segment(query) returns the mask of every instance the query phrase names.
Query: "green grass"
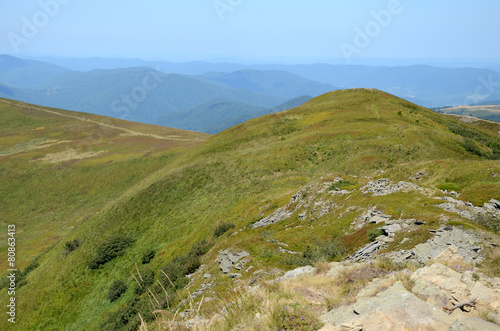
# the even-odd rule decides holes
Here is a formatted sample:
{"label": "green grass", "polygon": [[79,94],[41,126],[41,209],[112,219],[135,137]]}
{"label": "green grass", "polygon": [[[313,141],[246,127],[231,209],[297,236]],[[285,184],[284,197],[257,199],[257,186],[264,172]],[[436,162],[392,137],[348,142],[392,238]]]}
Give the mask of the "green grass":
{"label": "green grass", "polygon": [[[370,225],[356,232],[350,229],[351,222],[365,209],[373,206],[396,217],[422,219],[432,228],[442,211],[428,198],[416,192],[394,194],[383,197],[373,197],[356,190],[350,197],[322,195],[341,207],[317,220],[300,220],[297,212],[289,219],[266,228],[252,229],[248,226],[288,203],[292,195],[308,184],[328,181],[339,176],[356,185],[345,187],[356,188],[365,184],[376,171],[384,170],[392,181],[404,180],[424,169],[428,175],[419,184],[430,187],[453,182],[462,188],[461,193],[475,203],[487,201],[500,193],[500,181],[491,174],[500,171],[498,163],[466,150],[463,145],[463,136],[449,130],[450,125],[465,125],[453,118],[441,115],[379,91],[359,89],[333,92],[314,99],[298,108],[252,120],[227,130],[202,142],[171,142],[145,137],[117,136],[112,129],[85,150],[108,151],[98,157],[52,165],[29,161],[42,157],[45,151],[38,150],[0,158],[0,171],[3,176],[11,176],[1,198],[9,197],[8,220],[21,220],[26,230],[18,236],[32,247],[22,248],[34,257],[41,254],[38,267],[26,276],[27,283],[18,293],[28,299],[19,303],[19,325],[21,329],[98,329],[112,316],[129,307],[135,308],[133,291],[127,291],[113,303],[108,300],[109,288],[114,281],[121,279],[127,284],[133,282],[132,273],[136,274],[136,265],[141,265],[145,250],[157,252],[147,266],[159,276],[159,270],[179,256],[185,256],[197,241],[212,239],[218,224],[233,223],[235,235],[222,235],[214,240],[214,246],[199,262],[218,276],[218,267],[215,261],[217,251],[228,248],[245,249],[252,254],[251,262],[255,269],[290,268],[270,239],[288,243],[288,249],[304,252],[310,247],[338,238],[349,253],[369,241],[368,231],[375,227]],[[0,123],[13,133],[20,127],[27,126],[21,137],[1,136],[12,145],[35,140],[33,128],[48,127],[53,118],[37,118],[35,113],[23,114],[22,107],[14,108],[18,115]],[[108,236],[124,234],[136,241],[121,256],[106,263],[98,270],[89,269],[88,264],[96,254],[99,246]],[[78,123],[51,125],[44,139],[61,139],[70,134],[73,142],[50,147],[54,153],[68,147],[82,146],[89,128]],[[489,148],[483,141],[496,138],[498,129],[480,128],[481,136],[478,147]],[[216,290],[224,296],[232,281],[219,277]],[[76,239],[80,241],[79,248],[65,255],[65,243]],[[427,238],[424,233],[412,233],[411,246]],[[341,216],[349,205],[358,208]],[[16,166],[24,167],[23,171],[16,172]]]}

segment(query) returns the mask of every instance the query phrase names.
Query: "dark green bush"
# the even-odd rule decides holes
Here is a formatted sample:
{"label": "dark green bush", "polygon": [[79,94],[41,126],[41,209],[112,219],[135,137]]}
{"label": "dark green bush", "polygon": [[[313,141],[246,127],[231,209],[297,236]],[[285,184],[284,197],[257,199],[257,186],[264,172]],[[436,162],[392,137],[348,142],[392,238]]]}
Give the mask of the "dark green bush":
{"label": "dark green bush", "polygon": [[122,294],[126,292],[127,288],[125,282],[121,280],[117,280],[111,285],[109,290],[108,297],[111,302],[113,302],[119,298],[120,298]]}
{"label": "dark green bush", "polygon": [[138,296],[139,295],[145,292],[148,288],[154,284],[155,280],[155,272],[148,268],[141,271],[140,276],[138,280],[141,281],[140,287],[139,285],[135,288],[135,292]]}
{"label": "dark green bush", "polygon": [[150,249],[145,251],[144,250],[142,257],[142,264],[146,264],[148,263],[155,257],[156,253],[154,250]]}
{"label": "dark green bush", "polygon": [[308,246],[302,255],[296,255],[288,257],[285,261],[286,264],[291,265],[303,266],[308,265],[313,265],[316,261],[324,259],[324,260],[329,261],[339,258],[346,254],[346,250],[343,244],[338,240],[334,239],[317,244],[316,245]]}
{"label": "dark green bush", "polygon": [[235,228],[235,224],[228,222],[220,224],[215,228],[214,233],[214,237],[216,238],[222,235],[228,231],[229,230]]}
{"label": "dark green bush", "polygon": [[339,190],[346,187],[351,186],[357,184],[348,180],[341,180],[331,185],[329,188],[330,191],[335,190]]}
{"label": "dark green bush", "polygon": [[135,331],[139,329],[141,322],[139,315],[141,315],[145,322],[149,322],[153,320],[154,317],[145,297],[134,297],[125,305],[119,310],[110,314],[105,322],[100,326],[99,330],[128,331]]}
{"label": "dark green bush", "polygon": [[76,239],[75,240],[69,241],[65,243],[65,249],[66,253],[69,253],[77,249],[80,245],[80,240]]}
{"label": "dark green bush", "polygon": [[116,235],[108,238],[102,243],[98,246],[96,257],[90,261],[89,266],[90,269],[97,269],[101,267],[101,266],[117,257],[121,256],[125,253],[126,249],[130,247],[135,241],[134,239],[120,235]]}
{"label": "dark green bush", "polygon": [[382,230],[378,228],[375,228],[368,230],[367,234],[368,238],[371,242],[375,241],[375,239],[379,236],[384,234],[383,230]]}
{"label": "dark green bush", "polygon": [[211,244],[206,242],[205,240],[202,240],[193,245],[189,253],[175,257],[174,259],[167,263],[165,267],[160,270],[164,271],[160,273],[160,282],[169,286],[174,285],[175,289],[181,289],[186,285],[188,280],[185,276],[194,272],[198,269],[201,263],[199,258],[209,251]]}

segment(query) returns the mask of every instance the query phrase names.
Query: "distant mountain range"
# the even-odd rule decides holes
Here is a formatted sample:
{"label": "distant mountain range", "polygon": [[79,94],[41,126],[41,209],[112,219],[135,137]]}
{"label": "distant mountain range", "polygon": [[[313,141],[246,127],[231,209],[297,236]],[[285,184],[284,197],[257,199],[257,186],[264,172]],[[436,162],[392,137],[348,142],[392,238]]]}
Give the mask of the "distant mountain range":
{"label": "distant mountain range", "polygon": [[258,107],[242,103],[223,100],[214,100],[205,104],[199,105],[190,109],[171,113],[159,118],[155,124],[173,128],[183,128],[187,130],[209,133],[214,134],[220,132],[233,126],[264,115],[291,109],[299,106],[312,99],[312,96],[301,96],[278,106],[272,108]]}
{"label": "distant mountain range", "polygon": [[440,68],[428,66],[386,67],[354,66],[318,64],[310,65],[247,65],[228,63],[212,63],[202,62],[174,63],[133,59],[60,59],[51,63],[21,59],[6,55],[0,55],[0,96],[50,107],[62,108],[153,124],[163,124],[175,127],[213,133],[271,111],[276,107],[288,103],[293,107],[298,106],[296,98],[307,95],[313,97],[341,88],[352,88],[363,87],[380,89],[424,106],[431,107],[453,106],[500,99],[500,88],[492,88],[500,79],[500,73],[486,69],[462,68]]}

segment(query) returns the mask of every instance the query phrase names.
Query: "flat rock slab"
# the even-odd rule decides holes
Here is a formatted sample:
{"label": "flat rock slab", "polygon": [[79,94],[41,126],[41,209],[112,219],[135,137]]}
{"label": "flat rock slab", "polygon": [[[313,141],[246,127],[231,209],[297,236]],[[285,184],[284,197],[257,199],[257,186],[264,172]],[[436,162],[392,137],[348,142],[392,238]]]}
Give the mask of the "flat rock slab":
{"label": "flat rock slab", "polygon": [[394,330],[411,329],[434,330],[447,330],[453,318],[434,306],[423,301],[405,289],[401,282],[396,282],[394,285],[372,297],[365,297],[358,300],[352,305],[339,307],[319,317],[325,324],[329,323],[339,328],[346,324],[355,325],[362,325],[362,330]]}

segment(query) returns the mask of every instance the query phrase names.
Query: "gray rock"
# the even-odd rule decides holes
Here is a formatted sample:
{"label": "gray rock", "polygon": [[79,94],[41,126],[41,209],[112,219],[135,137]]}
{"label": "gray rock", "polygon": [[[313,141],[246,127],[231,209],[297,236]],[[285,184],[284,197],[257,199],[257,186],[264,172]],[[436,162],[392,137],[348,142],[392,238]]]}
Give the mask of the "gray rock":
{"label": "gray rock", "polygon": [[413,329],[432,329],[445,330],[449,324],[450,320],[447,314],[431,305],[421,300],[405,289],[401,282],[396,282],[394,285],[372,297],[364,297],[357,300],[354,304],[337,308],[321,316],[320,319],[324,324],[331,323],[340,328],[345,322],[354,325],[362,325],[364,330],[388,330]]}
{"label": "gray rock", "polygon": [[227,274],[234,268],[238,270],[243,270],[244,266],[249,260],[243,258],[250,256],[250,254],[243,250],[239,252],[233,253],[228,249],[226,250],[218,252],[217,260],[223,273]]}
{"label": "gray rock", "polygon": [[305,275],[309,275],[313,274],[316,270],[317,269],[311,266],[304,266],[306,267],[301,267],[287,272],[281,277],[280,277],[274,280],[279,281],[281,281],[294,278]]}
{"label": "gray rock", "polygon": [[372,181],[365,185],[361,189],[364,194],[370,193],[374,196],[383,196],[399,192],[406,191],[419,191],[424,190],[424,188],[412,183],[408,182],[404,182],[402,181],[396,184],[392,184],[392,182],[388,179],[380,179],[377,181]]}
{"label": "gray rock", "polygon": [[500,326],[497,325],[477,317],[464,317],[457,320],[450,325],[448,331],[500,331]]}

